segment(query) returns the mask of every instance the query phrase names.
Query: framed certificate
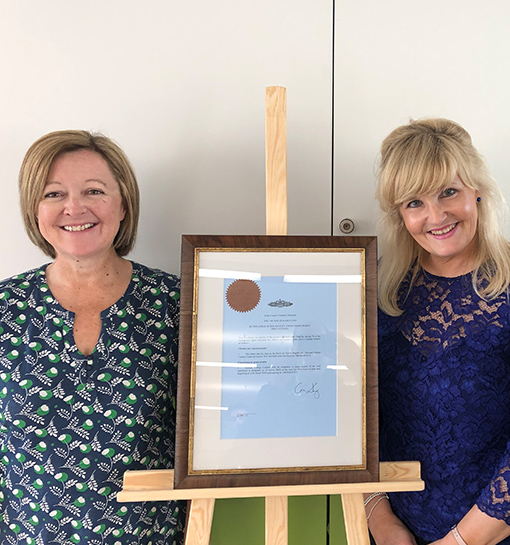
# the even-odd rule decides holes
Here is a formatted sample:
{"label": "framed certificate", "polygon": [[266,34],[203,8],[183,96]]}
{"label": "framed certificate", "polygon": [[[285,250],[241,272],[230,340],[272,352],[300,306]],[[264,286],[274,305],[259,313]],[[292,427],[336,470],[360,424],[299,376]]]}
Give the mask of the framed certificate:
{"label": "framed certificate", "polygon": [[378,480],[377,334],[376,237],[300,236],[202,236],[184,235],[182,239],[181,300],[177,408],[175,487],[180,488],[357,482]]}

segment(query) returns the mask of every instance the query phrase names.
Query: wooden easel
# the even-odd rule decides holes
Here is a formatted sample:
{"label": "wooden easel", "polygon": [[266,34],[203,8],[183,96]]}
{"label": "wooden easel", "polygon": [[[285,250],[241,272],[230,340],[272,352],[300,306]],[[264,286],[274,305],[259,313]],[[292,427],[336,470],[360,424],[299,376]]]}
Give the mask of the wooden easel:
{"label": "wooden easel", "polygon": [[[215,499],[265,497],[265,545],[288,545],[288,496],[341,495],[348,545],[370,545],[362,494],[380,491],[385,492],[414,491],[423,490],[424,484],[420,477],[420,466],[418,462],[392,462],[380,464],[380,482],[330,484],[326,485],[301,485],[202,489],[173,489],[174,477],[172,470],[127,471],[124,477],[124,488],[118,495],[118,501],[123,502],[174,500],[192,500],[185,541],[185,545],[209,545]],[[286,89],[281,87],[267,87],[266,92],[266,235],[287,235],[287,167],[286,144]]]}
{"label": "wooden easel", "polygon": [[117,498],[119,502],[161,501],[166,500],[192,500],[185,542],[186,545],[209,545],[215,499],[264,497],[266,501],[266,545],[288,545],[287,500],[289,496],[341,495],[347,539],[349,545],[369,545],[368,532],[363,501],[363,493],[381,491],[394,492],[423,490],[424,484],[420,477],[420,462],[385,462],[380,464],[380,482],[330,484],[326,485],[298,485],[203,489],[173,489],[174,471],[168,470],[126,471],[124,478],[124,486]]}

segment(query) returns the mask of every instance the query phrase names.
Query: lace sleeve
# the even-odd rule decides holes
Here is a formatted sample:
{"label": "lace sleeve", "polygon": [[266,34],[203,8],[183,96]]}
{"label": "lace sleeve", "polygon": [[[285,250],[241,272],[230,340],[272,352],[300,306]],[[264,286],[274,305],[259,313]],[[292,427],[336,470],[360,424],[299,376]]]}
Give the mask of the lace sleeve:
{"label": "lace sleeve", "polygon": [[507,445],[506,451],[502,459],[499,467],[495,473],[493,478],[487,487],[483,491],[476,503],[479,509],[487,515],[504,521],[510,526],[510,440]]}

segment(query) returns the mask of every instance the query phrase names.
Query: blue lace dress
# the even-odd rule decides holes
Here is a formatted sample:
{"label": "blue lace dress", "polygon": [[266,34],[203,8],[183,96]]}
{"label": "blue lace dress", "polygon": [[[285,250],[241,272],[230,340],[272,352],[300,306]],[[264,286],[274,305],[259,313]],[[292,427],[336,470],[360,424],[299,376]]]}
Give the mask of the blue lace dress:
{"label": "blue lace dress", "polygon": [[423,492],[395,493],[390,496],[393,510],[417,536],[429,541],[443,537],[465,514],[475,504],[488,515],[510,523],[510,308],[507,293],[491,301],[483,301],[473,289],[470,274],[454,278],[437,277],[422,271],[403,306],[403,315],[393,318],[379,311],[380,421],[381,460],[420,460],[426,488]]}
{"label": "blue lace dress", "polygon": [[73,313],[64,310],[53,297],[46,282],[45,266],[0,283],[0,543],[31,545],[166,545],[182,543],[185,508],[181,502],[118,503],[116,499],[125,470],[173,468],[174,451],[177,329],[179,286],[176,277],[133,263],[132,279],[124,295],[115,305],[102,312],[103,326],[97,346],[90,356],[84,357],[76,346],[73,336]]}

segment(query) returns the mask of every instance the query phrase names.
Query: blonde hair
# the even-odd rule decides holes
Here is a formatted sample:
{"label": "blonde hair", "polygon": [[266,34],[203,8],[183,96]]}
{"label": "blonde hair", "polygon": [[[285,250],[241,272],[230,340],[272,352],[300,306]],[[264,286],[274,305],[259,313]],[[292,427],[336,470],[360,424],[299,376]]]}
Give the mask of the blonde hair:
{"label": "blonde hair", "polygon": [[506,203],[495,181],[490,175],[484,160],[473,145],[469,133],[458,124],[447,119],[434,118],[413,120],[390,133],[382,143],[376,195],[382,211],[378,232],[382,255],[379,268],[379,303],[382,310],[388,314],[396,316],[402,312],[398,304],[402,282],[411,271],[411,287],[418,271],[424,251],[407,231],[398,207],[405,201],[419,195],[428,195],[447,187],[457,175],[468,188],[479,192],[481,199],[477,206],[478,213],[477,238],[477,263],[472,273],[473,287],[483,297],[490,300],[505,291],[510,283],[510,246],[502,232],[502,224],[507,215]]}
{"label": "blonde hair", "polygon": [[132,167],[126,155],[118,145],[104,135],[92,133],[82,130],[63,130],[49,133],[37,140],[28,150],[21,165],[19,176],[19,187],[21,211],[26,230],[31,241],[50,257],[55,258],[55,251],[52,245],[45,240],[38,227],[37,214],[38,207],[41,200],[50,170],[56,158],[66,153],[83,150],[89,150],[99,154],[106,162],[119,186],[125,213],[118,232],[114,241],[114,248],[119,256],[125,256],[132,250],[136,237],[139,214],[139,191],[137,181]]}

